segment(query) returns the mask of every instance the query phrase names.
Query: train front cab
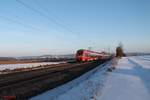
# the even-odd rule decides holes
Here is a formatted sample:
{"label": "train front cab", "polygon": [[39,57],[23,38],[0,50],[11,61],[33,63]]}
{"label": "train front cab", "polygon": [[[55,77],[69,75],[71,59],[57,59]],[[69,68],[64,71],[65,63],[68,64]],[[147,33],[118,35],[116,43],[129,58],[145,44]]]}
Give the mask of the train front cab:
{"label": "train front cab", "polygon": [[76,58],[77,62],[82,62],[83,60],[83,55],[84,51],[82,50],[78,50],[76,54]]}

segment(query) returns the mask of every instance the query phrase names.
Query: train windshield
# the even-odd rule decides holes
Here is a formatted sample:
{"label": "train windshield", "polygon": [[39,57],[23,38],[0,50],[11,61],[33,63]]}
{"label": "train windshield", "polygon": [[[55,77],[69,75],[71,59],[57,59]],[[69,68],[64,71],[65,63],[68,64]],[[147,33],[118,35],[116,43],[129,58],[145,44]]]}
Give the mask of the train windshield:
{"label": "train windshield", "polygon": [[82,55],[83,53],[82,49],[81,51],[80,49],[77,53],[77,55]]}

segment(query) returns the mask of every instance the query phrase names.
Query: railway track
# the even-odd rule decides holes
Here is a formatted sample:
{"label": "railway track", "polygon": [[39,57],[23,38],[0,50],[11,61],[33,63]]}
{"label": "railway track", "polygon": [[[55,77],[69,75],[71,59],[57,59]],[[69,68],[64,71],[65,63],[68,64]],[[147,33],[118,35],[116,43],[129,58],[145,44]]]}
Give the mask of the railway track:
{"label": "railway track", "polygon": [[41,69],[33,70],[25,72],[24,71],[22,72],[12,73],[8,74],[0,75],[0,98],[2,98],[6,96],[13,96],[15,99],[20,100],[25,100],[29,98],[45,91],[56,87],[69,81],[94,68],[100,64],[106,61],[106,60],[99,62],[96,62],[76,63],[71,64],[69,63],[57,65],[55,67],[55,65]]}
{"label": "railway track", "polygon": [[[56,71],[58,71],[66,68],[69,67],[70,64],[61,64],[59,65],[55,65],[51,66],[51,65],[48,67],[44,69],[45,68],[35,70],[25,71],[22,72],[21,70],[21,72],[13,73],[6,74],[0,75],[0,87],[5,86],[8,84],[12,84],[16,82],[17,83],[19,81],[23,81],[34,78],[35,77],[36,77],[46,74],[44,75],[52,73]],[[59,70],[58,68],[59,66]],[[44,70],[44,74],[43,72]]]}

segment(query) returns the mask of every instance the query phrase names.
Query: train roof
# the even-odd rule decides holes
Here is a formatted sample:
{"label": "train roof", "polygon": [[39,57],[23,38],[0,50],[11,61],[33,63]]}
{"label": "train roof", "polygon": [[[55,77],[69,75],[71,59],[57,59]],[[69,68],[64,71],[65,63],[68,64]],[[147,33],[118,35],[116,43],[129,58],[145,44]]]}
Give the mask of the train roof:
{"label": "train roof", "polygon": [[96,53],[101,54],[106,52],[99,52],[88,50],[84,49],[80,49],[77,51],[85,51],[93,53]]}

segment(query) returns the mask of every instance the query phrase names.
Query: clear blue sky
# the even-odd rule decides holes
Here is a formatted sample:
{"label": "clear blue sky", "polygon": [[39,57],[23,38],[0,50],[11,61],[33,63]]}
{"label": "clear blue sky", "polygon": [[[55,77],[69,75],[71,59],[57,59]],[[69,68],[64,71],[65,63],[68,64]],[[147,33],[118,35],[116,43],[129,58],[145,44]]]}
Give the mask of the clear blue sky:
{"label": "clear blue sky", "polygon": [[[123,43],[125,51],[131,52],[135,51],[144,52],[150,52],[150,0],[19,0],[36,10],[32,10],[24,6],[20,3],[15,0],[0,0],[0,56],[25,56],[30,55],[53,54],[60,54],[75,53],[76,49],[92,47],[93,50],[99,51],[108,49],[109,46],[113,52],[120,41]],[[38,10],[40,12],[35,12]],[[42,13],[42,15],[38,13]]]}

